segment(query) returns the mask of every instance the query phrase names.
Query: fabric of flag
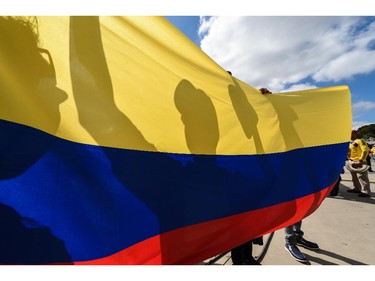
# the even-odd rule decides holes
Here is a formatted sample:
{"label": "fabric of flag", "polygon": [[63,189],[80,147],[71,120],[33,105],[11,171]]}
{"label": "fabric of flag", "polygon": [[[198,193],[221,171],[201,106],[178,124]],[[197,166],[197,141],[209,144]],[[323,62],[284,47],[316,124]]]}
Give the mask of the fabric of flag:
{"label": "fabric of flag", "polygon": [[263,95],[256,89],[230,75],[165,19],[161,17],[43,17],[0,17],[0,264],[195,264],[256,237],[287,226],[308,216],[317,209],[340,175],[346,156],[351,130],[351,114],[350,93],[347,85],[278,94]]}

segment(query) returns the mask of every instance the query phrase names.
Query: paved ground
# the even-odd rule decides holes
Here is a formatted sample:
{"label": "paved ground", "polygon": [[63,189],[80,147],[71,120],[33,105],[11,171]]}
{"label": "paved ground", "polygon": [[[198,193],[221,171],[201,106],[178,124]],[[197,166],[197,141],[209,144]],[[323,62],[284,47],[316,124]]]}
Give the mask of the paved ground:
{"label": "paved ground", "polygon": [[[340,186],[340,192],[344,199],[326,198],[318,209],[308,217],[303,220],[302,228],[305,233],[304,237],[308,240],[318,243],[321,251],[315,252],[300,247],[300,250],[305,254],[309,261],[308,265],[375,265],[375,173],[369,173],[369,177],[371,182],[372,198],[362,198],[357,196],[357,194],[348,193],[346,190],[353,187],[350,174],[347,170],[342,176],[343,180]],[[285,243],[283,229],[275,231],[272,241],[262,262],[263,265],[305,265],[293,259],[290,255],[284,248]],[[226,265],[232,265],[229,253],[215,263],[217,264]],[[256,247],[255,251],[259,251],[260,246],[253,246]],[[375,171],[375,163],[373,160],[372,166]]]}

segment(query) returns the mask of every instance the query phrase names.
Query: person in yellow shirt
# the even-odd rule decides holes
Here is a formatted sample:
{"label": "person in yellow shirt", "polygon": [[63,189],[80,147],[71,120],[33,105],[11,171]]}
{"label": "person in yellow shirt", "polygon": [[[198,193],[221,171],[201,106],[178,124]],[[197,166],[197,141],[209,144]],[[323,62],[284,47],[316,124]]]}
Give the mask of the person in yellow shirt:
{"label": "person in yellow shirt", "polygon": [[368,172],[375,172],[372,169],[371,162],[372,154],[373,156],[372,149],[373,147],[369,144],[367,143],[369,150],[369,152],[366,159],[366,162],[369,167]]}
{"label": "person in yellow shirt", "polygon": [[369,170],[369,172],[375,172],[374,170],[372,170],[371,164],[371,160],[374,159],[375,161],[375,144],[368,144],[369,148],[369,154],[367,158],[367,162],[370,167]]}
{"label": "person in yellow shirt", "polygon": [[[348,159],[354,161],[353,167],[355,165],[359,167],[366,163],[366,158],[369,153],[369,149],[365,141],[357,137],[357,130],[352,130],[351,138],[351,142],[349,146]],[[358,197],[370,197],[371,190],[370,189],[370,182],[368,176],[368,172],[367,170],[363,172],[354,172],[350,171],[352,176],[352,180],[355,188],[347,190],[347,192],[354,193],[358,193]]]}

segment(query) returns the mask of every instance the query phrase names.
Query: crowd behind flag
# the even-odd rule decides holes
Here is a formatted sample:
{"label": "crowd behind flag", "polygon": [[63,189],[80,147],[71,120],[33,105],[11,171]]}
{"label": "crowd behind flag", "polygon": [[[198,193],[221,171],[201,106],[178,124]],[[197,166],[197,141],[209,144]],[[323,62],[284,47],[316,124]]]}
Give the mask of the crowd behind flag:
{"label": "crowd behind flag", "polygon": [[341,86],[262,96],[256,89],[230,75],[165,19],[160,17],[0,17],[0,24],[0,133],[0,264],[194,264],[230,249],[244,242],[299,221],[316,210],[338,178],[346,157],[351,128],[351,109],[349,87]]}

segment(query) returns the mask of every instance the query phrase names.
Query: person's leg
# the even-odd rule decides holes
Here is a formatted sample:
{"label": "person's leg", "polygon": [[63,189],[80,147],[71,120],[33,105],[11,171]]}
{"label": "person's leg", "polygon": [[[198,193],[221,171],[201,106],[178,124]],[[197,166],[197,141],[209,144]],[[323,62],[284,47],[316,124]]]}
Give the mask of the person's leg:
{"label": "person's leg", "polygon": [[252,253],[252,244],[250,241],[242,244],[237,247],[236,247],[231,250],[231,257],[233,265],[243,265],[248,264],[249,257],[253,258],[252,257],[251,255]]}
{"label": "person's leg", "polygon": [[363,195],[367,197],[368,195],[369,197],[371,192],[370,188],[370,184],[368,176],[368,172],[366,170],[366,172],[358,174],[358,179],[360,183],[361,187],[361,194],[359,194],[359,196]]}
{"label": "person's leg", "polygon": [[302,224],[302,220],[294,225],[296,240],[296,244],[297,246],[301,246],[307,249],[315,251],[319,250],[319,248],[318,244],[315,243],[307,240],[304,237],[303,239],[304,233],[301,229]]}
{"label": "person's leg", "polygon": [[369,154],[366,159],[367,164],[369,167],[369,171],[368,169],[369,172],[373,172],[371,165],[371,158]]}
{"label": "person's leg", "polygon": [[340,184],[342,180],[341,174],[339,178],[335,184],[335,185],[331,191],[329,196],[337,199],[344,199],[343,195],[342,197],[339,191]]}
{"label": "person's leg", "polygon": [[249,245],[248,250],[246,253],[246,259],[245,264],[250,265],[261,265],[253,256],[253,245],[254,240],[250,240],[252,241],[249,241]]}
{"label": "person's leg", "polygon": [[296,237],[294,231],[294,225],[290,225],[290,226],[284,228],[285,238],[286,243],[287,243],[291,245],[296,245]]}
{"label": "person's leg", "polygon": [[300,222],[298,222],[298,223],[284,228],[285,238],[286,243],[284,247],[295,260],[302,262],[307,262],[307,260],[304,254],[298,249],[297,245],[297,241],[295,231],[295,229],[300,229]]}
{"label": "person's leg", "polygon": [[341,180],[341,176],[340,176],[332,190],[330,192],[330,196],[337,196],[339,192],[339,187]]}
{"label": "person's leg", "polygon": [[357,173],[353,172],[350,172],[352,177],[352,180],[354,187],[353,189],[346,190],[349,192],[356,193],[360,193],[361,191],[361,185],[358,178]]}
{"label": "person's leg", "polygon": [[244,257],[243,252],[244,254],[244,247],[246,247],[246,243],[245,243],[236,247],[231,250],[231,257],[233,265],[242,265],[244,262]]}
{"label": "person's leg", "polygon": [[243,249],[243,254],[244,262],[246,265],[248,261],[252,259],[252,241],[249,241],[245,243]]}
{"label": "person's leg", "polygon": [[302,224],[302,220],[298,222],[293,225],[294,234],[296,238],[297,241],[301,238],[303,237],[304,233],[301,229]]}

